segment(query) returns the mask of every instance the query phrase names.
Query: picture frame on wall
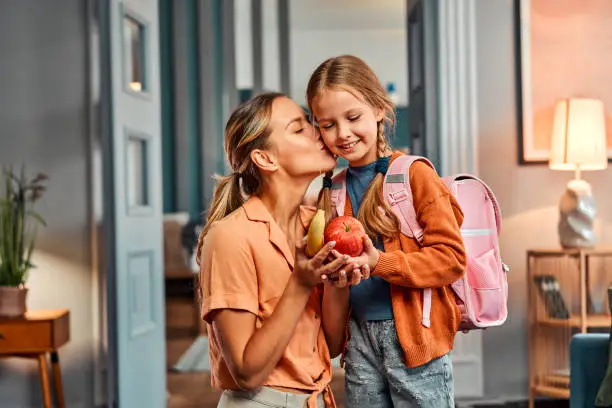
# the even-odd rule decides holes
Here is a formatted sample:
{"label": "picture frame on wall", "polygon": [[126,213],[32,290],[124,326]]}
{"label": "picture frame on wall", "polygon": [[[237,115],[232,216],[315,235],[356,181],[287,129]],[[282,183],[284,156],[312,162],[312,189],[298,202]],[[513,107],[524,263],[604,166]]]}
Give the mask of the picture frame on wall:
{"label": "picture frame on wall", "polygon": [[548,163],[555,105],[561,99],[574,97],[597,98],[603,101],[606,113],[606,126],[609,161],[612,161],[612,87],[605,85],[612,83],[612,56],[607,48],[612,41],[612,26],[608,23],[612,16],[612,2],[605,0],[595,0],[588,2],[577,0],[552,1],[548,0],[514,0],[517,86],[517,124],[518,162],[523,165]]}

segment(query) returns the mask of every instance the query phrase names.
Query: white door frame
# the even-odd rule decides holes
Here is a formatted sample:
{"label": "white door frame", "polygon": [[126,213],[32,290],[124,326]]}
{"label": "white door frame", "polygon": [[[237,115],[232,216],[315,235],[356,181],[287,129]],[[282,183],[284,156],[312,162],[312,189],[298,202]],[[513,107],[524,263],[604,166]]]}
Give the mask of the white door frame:
{"label": "white door frame", "polygon": [[[478,175],[478,148],[477,144],[478,132],[477,90],[475,20],[475,0],[438,0],[438,18],[439,104],[439,119],[440,173],[444,175],[467,173]],[[482,331],[478,330],[465,334],[461,333],[457,334],[452,355],[453,359],[455,386],[455,395],[460,398],[480,398],[484,396],[484,388]]]}

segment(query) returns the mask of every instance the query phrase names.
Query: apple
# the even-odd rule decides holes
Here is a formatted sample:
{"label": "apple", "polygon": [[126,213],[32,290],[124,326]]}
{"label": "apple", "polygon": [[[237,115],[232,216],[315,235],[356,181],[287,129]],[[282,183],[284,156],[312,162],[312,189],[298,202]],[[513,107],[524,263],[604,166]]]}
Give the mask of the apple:
{"label": "apple", "polygon": [[366,234],[363,226],[360,221],[353,217],[349,216],[341,216],[333,219],[326,228],[324,234],[324,240],[326,243],[332,241],[336,242],[334,249],[338,251],[339,253],[353,257],[359,256],[363,251],[363,238]]}

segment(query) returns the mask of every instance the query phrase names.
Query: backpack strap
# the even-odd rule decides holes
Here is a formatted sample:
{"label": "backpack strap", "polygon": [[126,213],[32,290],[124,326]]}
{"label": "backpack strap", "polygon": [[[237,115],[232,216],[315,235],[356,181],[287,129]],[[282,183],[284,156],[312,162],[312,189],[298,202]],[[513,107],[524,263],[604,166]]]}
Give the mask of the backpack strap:
{"label": "backpack strap", "polygon": [[330,196],[332,204],[332,208],[335,209],[337,216],[343,216],[345,207],[346,197],[346,169],[344,169],[341,171],[332,178],[332,186],[330,189]]}
{"label": "backpack strap", "polygon": [[418,156],[403,155],[398,157],[390,163],[383,185],[383,197],[397,217],[400,223],[401,232],[406,236],[416,239],[421,244],[423,237],[423,230],[418,221],[416,211],[414,207],[413,199],[409,177],[409,170],[412,164],[417,161],[422,161],[434,168],[433,164],[426,158]]}
{"label": "backpack strap", "polygon": [[[415,239],[420,245],[423,239],[423,229],[419,223],[414,205],[409,176],[409,171],[412,164],[417,161],[422,161],[434,169],[433,165],[428,159],[419,156],[403,155],[398,157],[390,163],[383,185],[383,196],[397,217],[400,223],[400,230],[404,235]],[[431,309],[432,291],[429,287],[423,290],[423,302],[422,325],[429,328],[431,324],[430,319]]]}

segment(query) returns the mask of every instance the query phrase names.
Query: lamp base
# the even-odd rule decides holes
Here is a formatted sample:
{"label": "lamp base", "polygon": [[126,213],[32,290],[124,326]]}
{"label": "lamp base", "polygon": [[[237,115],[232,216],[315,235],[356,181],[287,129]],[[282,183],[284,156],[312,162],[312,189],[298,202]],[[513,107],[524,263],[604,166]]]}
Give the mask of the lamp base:
{"label": "lamp base", "polygon": [[558,229],[560,243],[563,248],[591,248],[595,246],[596,242],[595,234],[593,229],[596,212],[596,208],[594,198],[592,194],[591,186],[585,180],[577,179],[569,182],[559,204],[560,220],[559,218]]}

